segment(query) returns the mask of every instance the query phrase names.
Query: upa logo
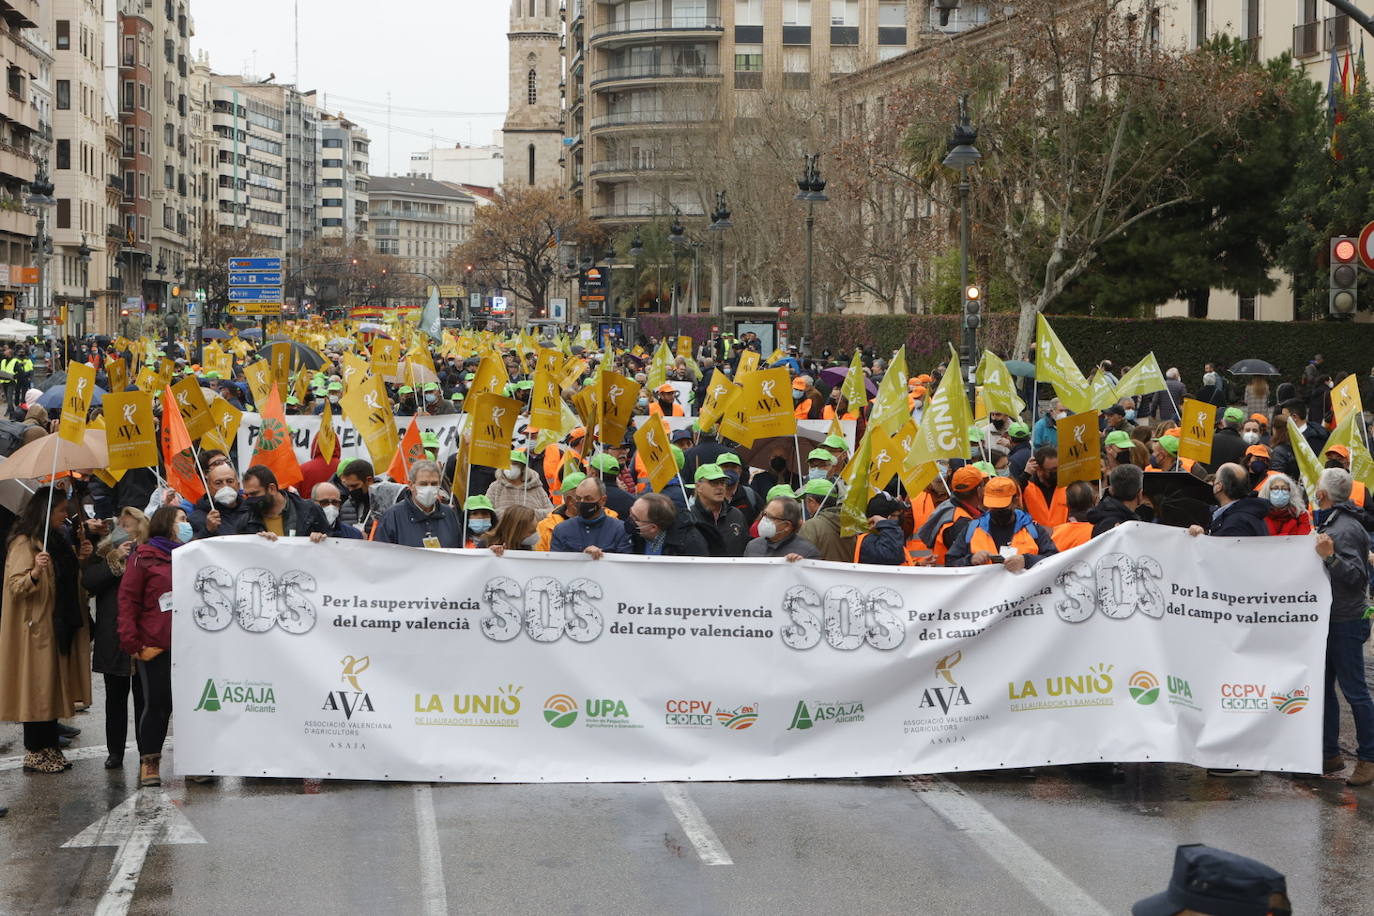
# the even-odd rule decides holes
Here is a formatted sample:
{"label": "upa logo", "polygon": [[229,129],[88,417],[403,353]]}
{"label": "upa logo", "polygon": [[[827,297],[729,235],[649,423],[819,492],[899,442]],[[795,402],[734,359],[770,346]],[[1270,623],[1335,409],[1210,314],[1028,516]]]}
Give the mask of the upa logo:
{"label": "upa logo", "polygon": [[741,705],[733,709],[718,708],[715,714],[717,719],[722,726],[728,730],[739,731],[745,730],[751,727],[757,722],[759,713],[759,705],[755,703]]}
{"label": "upa logo", "polygon": [[375,708],[369,694],[364,691],[359,681],[359,675],[370,667],[370,656],[358,658],[351,655],[344,657],[340,663],[342,670],[340,681],[352,689],[331,691],[327,695],[321,710],[344,713],[345,719],[351,721],[353,714],[360,712],[376,712]]}
{"label": "upa logo", "polygon": [[574,698],[566,694],[554,694],[545,702],[543,711],[546,722],[554,728],[568,728],[578,720],[580,712],[584,728],[639,728],[643,726],[632,721],[628,706],[623,700],[612,698],[588,698],[580,706]]}
{"label": "upa logo", "polygon": [[1128,691],[1133,700],[1138,704],[1144,706],[1153,705],[1160,697],[1160,684],[1157,678],[1149,671],[1141,670],[1134,673],[1128,681]]}
{"label": "upa logo", "polygon": [[544,706],[543,714],[547,723],[555,728],[567,728],[575,722],[578,716],[578,708],[576,702],[572,697],[562,694],[558,694],[548,698]]}
{"label": "upa logo", "polygon": [[1296,688],[1284,694],[1274,693],[1271,697],[1273,707],[1277,712],[1287,715],[1294,715],[1306,708],[1310,700],[1311,690],[1310,686],[1305,686],[1301,688]]}

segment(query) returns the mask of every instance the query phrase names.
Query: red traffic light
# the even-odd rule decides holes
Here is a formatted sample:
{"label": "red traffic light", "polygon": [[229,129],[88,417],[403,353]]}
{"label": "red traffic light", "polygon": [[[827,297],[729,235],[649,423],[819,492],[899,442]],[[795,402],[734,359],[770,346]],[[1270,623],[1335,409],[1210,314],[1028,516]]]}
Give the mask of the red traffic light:
{"label": "red traffic light", "polygon": [[125,318],[129,317],[130,313],[129,309],[126,308],[121,310],[121,317]]}
{"label": "red traffic light", "polygon": [[1347,238],[1343,238],[1336,243],[1333,249],[1333,254],[1336,260],[1343,263],[1351,262],[1355,260],[1357,254],[1357,250],[1354,240]]}

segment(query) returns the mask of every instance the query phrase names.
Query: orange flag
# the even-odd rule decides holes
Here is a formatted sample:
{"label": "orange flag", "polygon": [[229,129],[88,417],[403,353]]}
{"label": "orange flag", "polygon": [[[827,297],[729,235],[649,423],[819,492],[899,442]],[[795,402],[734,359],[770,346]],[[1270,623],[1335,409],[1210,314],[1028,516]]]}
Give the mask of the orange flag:
{"label": "orange flag", "polygon": [[401,441],[399,449],[395,452],[386,473],[392,481],[409,484],[408,468],[417,461],[427,458],[427,454],[423,446],[416,418],[412,417],[409,425]]}
{"label": "orange flag", "polygon": [[161,431],[161,449],[168,484],[183,497],[194,503],[206,495],[206,489],[199,475],[192,446],[192,441],[169,386],[165,386],[162,401],[163,412]]}
{"label": "orange flag", "polygon": [[261,408],[261,428],[259,437],[250,465],[266,465],[276,477],[279,485],[282,489],[299,484],[304,478],[295,454],[291,433],[286,421],[278,386],[274,383],[266,405]]}

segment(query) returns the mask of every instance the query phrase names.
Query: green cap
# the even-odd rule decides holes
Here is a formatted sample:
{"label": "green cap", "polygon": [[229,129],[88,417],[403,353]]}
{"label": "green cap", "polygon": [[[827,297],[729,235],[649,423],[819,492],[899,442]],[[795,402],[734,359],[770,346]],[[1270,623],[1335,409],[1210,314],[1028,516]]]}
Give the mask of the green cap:
{"label": "green cap", "polygon": [[712,464],[704,464],[698,467],[694,476],[694,482],[698,482],[704,480],[721,480],[726,479],[726,474],[718,465]]}
{"label": "green cap", "polygon": [[1177,456],[1179,445],[1179,441],[1178,437],[1165,435],[1159,438],[1158,442],[1162,448],[1172,455]]}
{"label": "green cap", "polygon": [[720,453],[715,462],[719,466],[730,465],[742,468],[742,463],[740,458],[736,455],[730,452]]}
{"label": "green cap", "polygon": [[1225,422],[1242,423],[1245,419],[1244,411],[1237,407],[1228,407],[1223,414],[1223,418]]}
{"label": "green cap", "polygon": [[1023,422],[1014,422],[1008,426],[1008,434],[1011,439],[1022,439],[1029,438],[1031,434],[1031,430],[1027,424]]}
{"label": "green cap", "polygon": [[495,513],[496,510],[490,499],[484,495],[476,495],[468,498],[464,504],[464,510],[469,512],[476,510],[486,510]]}
{"label": "green cap", "polygon": [[834,460],[834,455],[825,449],[819,448],[811,451],[807,457],[808,462],[815,460],[823,461],[831,464]]}
{"label": "green cap", "polygon": [[427,449],[431,448],[438,449],[440,446],[440,440],[436,433],[429,431],[423,431],[420,438],[422,446]]}
{"label": "green cap", "polygon": [[968,441],[973,442],[982,442],[984,437],[983,432],[978,426],[970,426],[968,430]]}
{"label": "green cap", "polygon": [[767,493],[766,500],[771,501],[775,499],[790,499],[795,500],[798,494],[785,484],[780,484],[771,488]]}
{"label": "green cap", "polygon": [[469,373],[465,373],[463,377],[465,381],[472,381],[475,377],[475,373],[471,372],[467,372]]}
{"label": "green cap", "polygon": [[586,474],[579,472],[574,472],[565,476],[559,488],[558,492],[562,494],[570,493],[586,479]]}
{"label": "green cap", "polygon": [[1123,430],[1114,430],[1107,435],[1104,444],[1107,446],[1112,446],[1120,448],[1129,449],[1132,444],[1132,439],[1130,435]]}
{"label": "green cap", "polygon": [[612,473],[620,471],[620,462],[614,457],[605,453],[600,453],[593,456],[590,461],[591,467],[604,473]]}
{"label": "green cap", "polygon": [[415,390],[410,386],[403,386],[398,389],[398,395],[413,394]]}
{"label": "green cap", "polygon": [[847,441],[843,436],[835,435],[830,435],[825,438],[823,444],[824,448],[831,449],[841,449],[848,451],[849,447]]}
{"label": "green cap", "polygon": [[208,379],[220,379],[220,374],[216,371],[212,370],[204,373],[204,377]]}
{"label": "green cap", "polygon": [[460,401],[464,399],[464,393],[456,391],[450,396],[450,400],[455,401]]}
{"label": "green cap", "polygon": [[531,390],[533,386],[532,380],[523,380],[515,383],[516,390]]}
{"label": "green cap", "polygon": [[510,397],[514,394],[515,388],[514,384],[508,382],[503,389],[502,394],[506,397]]}
{"label": "green cap", "polygon": [[984,461],[973,462],[973,467],[977,468],[990,478],[996,476],[996,469],[990,462]]}
{"label": "green cap", "polygon": [[678,446],[670,444],[670,451],[674,457],[678,470],[681,470],[685,464],[685,452]]}
{"label": "green cap", "polygon": [[798,496],[810,496],[822,499],[826,498],[832,495],[834,490],[834,482],[825,479],[809,480],[799,492]]}
{"label": "green cap", "polygon": [[338,381],[333,381],[328,384],[327,389],[329,391],[343,391],[343,386],[342,382]]}
{"label": "green cap", "polygon": [[294,406],[299,404],[299,400],[294,396],[290,396],[284,401],[285,405],[290,406]]}
{"label": "green cap", "polygon": [[527,465],[528,463],[528,458],[526,454],[523,450],[516,449],[511,451],[510,456],[510,461]]}

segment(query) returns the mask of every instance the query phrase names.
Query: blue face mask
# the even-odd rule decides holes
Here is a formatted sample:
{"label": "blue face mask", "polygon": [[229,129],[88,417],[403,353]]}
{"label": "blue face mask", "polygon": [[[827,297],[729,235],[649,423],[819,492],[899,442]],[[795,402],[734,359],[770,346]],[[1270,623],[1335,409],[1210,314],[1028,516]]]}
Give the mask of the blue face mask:
{"label": "blue face mask", "polygon": [[1277,508],[1284,508],[1289,506],[1291,499],[1291,492],[1288,490],[1275,489],[1270,491],[1268,498],[1272,505]]}
{"label": "blue face mask", "polygon": [[483,518],[481,519],[471,519],[468,524],[469,530],[474,534],[480,535],[488,531],[491,527],[491,520]]}
{"label": "blue face mask", "polygon": [[815,480],[826,479],[828,475],[828,470],[822,466],[818,468],[812,468],[808,470],[808,480]]}
{"label": "blue face mask", "polygon": [[178,541],[183,544],[188,543],[193,539],[193,530],[191,524],[187,521],[181,521],[176,524],[176,536]]}
{"label": "blue face mask", "polygon": [[437,395],[433,393],[427,393],[425,396],[426,403],[432,404],[436,402],[437,398]]}
{"label": "blue face mask", "polygon": [[1134,409],[1129,409],[1125,411],[1125,418],[1127,421],[1134,422],[1137,417],[1137,411]]}

